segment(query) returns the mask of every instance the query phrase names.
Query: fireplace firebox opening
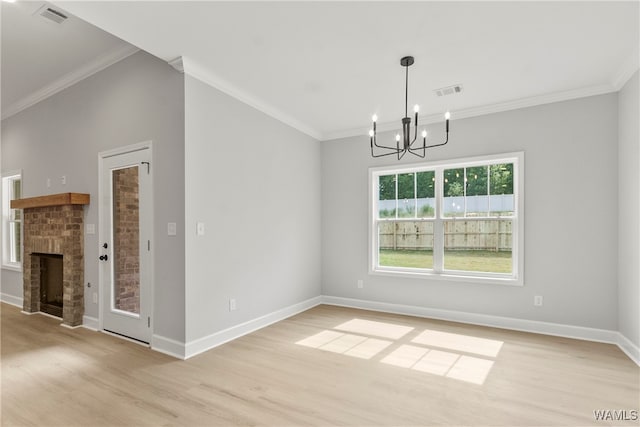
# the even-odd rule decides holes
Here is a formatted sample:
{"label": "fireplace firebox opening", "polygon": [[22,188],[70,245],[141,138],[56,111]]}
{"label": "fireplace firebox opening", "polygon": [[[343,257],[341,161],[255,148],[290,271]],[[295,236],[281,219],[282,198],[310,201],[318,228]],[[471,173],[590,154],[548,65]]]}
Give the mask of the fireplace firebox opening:
{"label": "fireplace firebox opening", "polygon": [[62,318],[63,314],[63,255],[51,254],[33,254],[39,257],[40,271],[40,311],[54,316]]}

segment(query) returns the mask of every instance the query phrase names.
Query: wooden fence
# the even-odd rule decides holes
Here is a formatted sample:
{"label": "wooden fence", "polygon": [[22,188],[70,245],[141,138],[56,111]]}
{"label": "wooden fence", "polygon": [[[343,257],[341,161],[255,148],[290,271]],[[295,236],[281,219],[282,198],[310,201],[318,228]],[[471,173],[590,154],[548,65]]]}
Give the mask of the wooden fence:
{"label": "wooden fence", "polygon": [[[473,250],[512,251],[512,221],[508,219],[484,220],[456,220],[444,221],[444,243],[445,249],[456,250]],[[384,221],[379,223],[379,249],[410,250],[429,250],[433,248],[433,222],[423,221]]]}

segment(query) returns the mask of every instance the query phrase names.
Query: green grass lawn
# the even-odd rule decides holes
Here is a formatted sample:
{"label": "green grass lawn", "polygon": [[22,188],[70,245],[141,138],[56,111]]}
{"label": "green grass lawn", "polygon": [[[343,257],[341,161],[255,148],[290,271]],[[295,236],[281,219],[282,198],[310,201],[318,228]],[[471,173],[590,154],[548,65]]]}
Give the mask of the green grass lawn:
{"label": "green grass lawn", "polygon": [[[511,273],[512,261],[512,257],[511,252],[473,251],[466,251],[462,250],[458,251],[446,250],[444,259],[445,269],[450,270]],[[382,266],[404,267],[417,268],[433,268],[433,258],[432,251],[420,250],[384,250],[380,250],[379,263]]]}

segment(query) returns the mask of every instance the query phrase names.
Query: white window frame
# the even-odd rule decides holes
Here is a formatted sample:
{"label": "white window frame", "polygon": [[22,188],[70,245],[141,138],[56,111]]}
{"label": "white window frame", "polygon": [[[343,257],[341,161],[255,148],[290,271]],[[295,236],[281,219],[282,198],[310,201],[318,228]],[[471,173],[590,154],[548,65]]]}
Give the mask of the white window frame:
{"label": "white window frame", "polygon": [[[22,187],[22,170],[10,171],[2,173],[2,268],[20,272],[22,271],[22,261],[16,262],[11,259],[12,249],[14,245],[11,239],[11,223],[16,222],[13,218],[10,203],[13,197],[13,192],[11,183],[19,178]],[[19,250],[22,257],[23,238],[24,234],[23,230],[25,227],[21,227],[21,231],[20,240],[21,244]],[[23,223],[22,215],[19,221]]]}
{"label": "white window frame", "polygon": [[[450,281],[520,286],[524,284],[524,151],[499,154],[420,163],[404,166],[397,165],[369,168],[369,274]],[[443,170],[448,169],[463,168],[513,162],[514,168],[514,216],[508,218],[512,220],[512,274],[468,271],[447,271],[443,269],[444,243],[444,222],[452,219],[442,215]],[[434,225],[433,269],[424,269],[382,266],[378,264],[379,245],[378,222],[387,220],[378,218],[379,176],[412,173],[435,170],[436,184],[435,189],[435,218],[418,219],[418,221],[433,221]],[[459,220],[472,220],[475,218],[462,218]],[[415,219],[407,218],[406,220],[412,221]]]}

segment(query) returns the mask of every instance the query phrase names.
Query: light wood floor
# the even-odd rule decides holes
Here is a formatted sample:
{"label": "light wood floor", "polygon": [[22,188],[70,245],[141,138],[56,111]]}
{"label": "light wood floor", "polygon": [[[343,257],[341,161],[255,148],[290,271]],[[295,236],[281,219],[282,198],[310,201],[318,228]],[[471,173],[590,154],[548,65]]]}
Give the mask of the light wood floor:
{"label": "light wood floor", "polygon": [[640,371],[616,346],[431,320],[327,306],[320,306],[183,362],[129,342],[85,329],[71,330],[58,326],[59,321],[41,315],[25,316],[16,308],[2,303],[1,324],[1,425],[81,426],[320,425],[537,425],[638,425],[638,421],[594,421],[593,409],[638,410]]}

